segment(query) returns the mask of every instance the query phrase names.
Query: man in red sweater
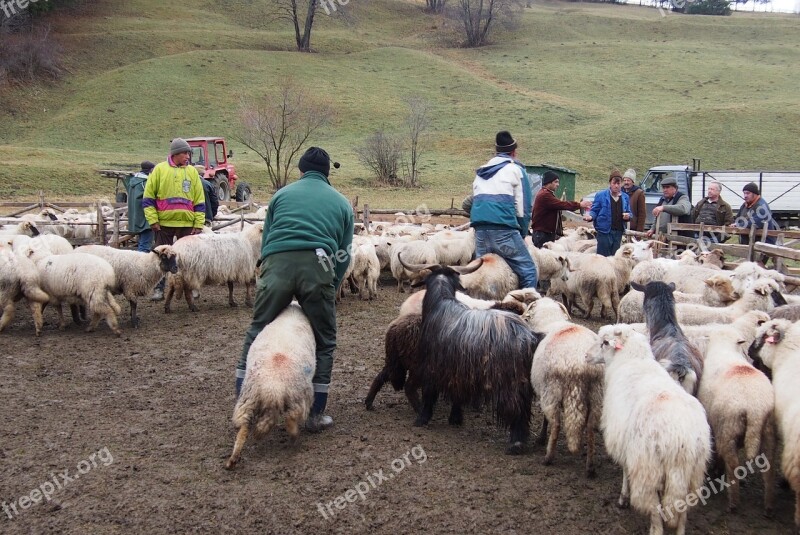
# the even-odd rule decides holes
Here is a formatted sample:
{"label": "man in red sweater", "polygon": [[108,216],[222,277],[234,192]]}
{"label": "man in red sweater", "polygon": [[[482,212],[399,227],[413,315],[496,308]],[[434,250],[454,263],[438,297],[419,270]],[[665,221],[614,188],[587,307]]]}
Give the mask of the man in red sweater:
{"label": "man in red sweater", "polygon": [[562,233],[560,211],[564,210],[575,211],[581,209],[587,210],[591,209],[591,201],[576,202],[572,201],[561,201],[555,196],[555,192],[559,186],[559,177],[554,171],[546,171],[542,178],[542,187],[534,199],[532,219],[532,233],[533,243],[538,249],[548,242],[555,241]]}

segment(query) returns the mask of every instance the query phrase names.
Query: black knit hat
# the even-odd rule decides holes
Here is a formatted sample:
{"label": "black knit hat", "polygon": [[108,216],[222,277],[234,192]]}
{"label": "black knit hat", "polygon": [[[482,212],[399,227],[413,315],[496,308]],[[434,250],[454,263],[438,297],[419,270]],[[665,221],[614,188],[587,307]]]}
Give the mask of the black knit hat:
{"label": "black knit hat", "polygon": [[753,182],[750,182],[743,187],[743,191],[748,191],[756,195],[760,195],[760,191],[758,185]]}
{"label": "black knit hat", "polygon": [[149,161],[143,161],[141,164],[141,171],[151,171],[155,168],[155,164]]}
{"label": "black knit hat", "polygon": [[496,152],[501,153],[510,153],[518,147],[516,142],[508,131],[499,131],[496,136]]}
{"label": "black knit hat", "polygon": [[314,171],[318,171],[327,177],[329,175],[330,167],[330,158],[328,154],[324,149],[316,147],[310,147],[302,156],[299,161],[298,166],[301,172]]}
{"label": "black knit hat", "polygon": [[542,179],[542,186],[546,185],[556,180],[560,180],[560,178],[558,174],[552,171],[547,171],[543,174]]}

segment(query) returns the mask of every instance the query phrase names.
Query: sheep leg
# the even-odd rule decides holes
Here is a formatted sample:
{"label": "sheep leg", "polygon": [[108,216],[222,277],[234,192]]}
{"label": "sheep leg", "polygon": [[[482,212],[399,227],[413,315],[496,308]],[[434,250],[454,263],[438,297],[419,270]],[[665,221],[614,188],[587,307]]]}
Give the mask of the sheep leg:
{"label": "sheep leg", "polygon": [[183,284],[184,297],[189,307],[190,311],[197,312],[198,310],[197,306],[194,303],[194,298],[192,294],[192,290],[188,284]]}
{"label": "sheep leg", "polygon": [[764,486],[764,516],[771,518],[774,514],[774,504],[775,470],[773,466],[776,448],[775,425],[771,417],[764,425],[762,436],[761,450],[767,459],[769,464],[769,469],[763,472],[762,475]]}
{"label": "sheep leg", "polygon": [[306,410],[305,412],[301,406],[287,412],[285,417],[286,423],[286,428],[292,444],[296,444],[299,434],[299,426],[306,416]]}
{"label": "sheep leg", "polygon": [[548,422],[547,418],[543,418],[539,436],[537,437],[536,444],[540,446],[544,446],[547,442]]}
{"label": "sheep leg", "polygon": [[7,326],[10,324],[14,317],[15,311],[15,306],[12,300],[12,302],[7,303],[3,309],[2,314],[0,314],[0,333]]}
{"label": "sheep leg", "polygon": [[250,280],[245,283],[246,294],[245,299],[245,305],[249,307],[253,307],[254,303],[253,302],[253,286]]}
{"label": "sheep leg", "polygon": [[173,279],[169,278],[166,292],[164,309],[166,313],[171,313],[171,302],[175,293],[175,284]]}
{"label": "sheep leg", "polygon": [[376,376],[372,383],[365,401],[366,409],[369,410],[373,410],[373,403],[377,394],[388,379],[389,375],[388,369],[385,366]]}
{"label": "sheep leg", "polygon": [[552,464],[554,457],[561,424],[559,416],[558,408],[556,407],[552,414],[551,425],[548,438],[546,454],[542,464],[547,465]]}
{"label": "sheep leg", "polygon": [[459,426],[463,424],[463,413],[462,408],[460,404],[454,402],[451,407],[451,411],[448,420],[448,424]]}
{"label": "sheep leg", "polygon": [[240,459],[240,455],[248,435],[249,431],[248,423],[244,423],[239,429],[236,437],[233,451],[231,456],[224,467],[228,470],[233,469]]}
{"label": "sheep leg", "polygon": [[409,372],[408,377],[404,386],[404,392],[410,404],[415,412],[419,414],[421,407],[421,402],[418,393],[419,383],[413,373],[414,372]]}
{"label": "sheep leg", "polygon": [[[529,435],[529,425],[530,413],[528,409],[527,414],[520,415],[510,426],[510,435],[509,444],[506,449],[505,453],[509,455],[519,455],[524,453],[524,447]],[[528,407],[530,407],[530,400],[528,400]]]}
{"label": "sheep leg", "polygon": [[32,302],[30,304],[31,312],[33,317],[36,335],[40,337],[43,326],[43,307],[42,303]]}
{"label": "sheep leg", "polygon": [[108,326],[116,336],[121,336],[121,330],[120,330],[116,314],[113,309],[109,308],[105,314],[105,321]]}
{"label": "sheep leg", "polygon": [[102,318],[102,315],[98,312],[96,312],[92,314],[92,318],[88,326],[86,327],[85,332],[92,332],[97,326]]}
{"label": "sheep leg", "polygon": [[401,293],[405,293],[403,282],[403,280],[404,279],[400,278],[398,280],[398,292]]}
{"label": "sheep leg", "polygon": [[415,421],[414,426],[419,427],[427,425],[432,417],[435,403],[438,396],[438,393],[434,387],[430,386],[423,387],[422,405]]}
{"label": "sheep leg", "polygon": [[70,304],[70,310],[73,321],[76,325],[82,326],[85,322],[85,316],[82,318],[78,305]]}
{"label": "sheep leg", "polygon": [[595,455],[595,439],[593,418],[589,418],[587,425],[586,437],[587,443],[586,477],[590,478],[594,478],[596,474],[594,459]]}
{"label": "sheep leg", "polygon": [[[650,514],[650,535],[663,535],[664,531],[661,515],[657,507],[652,507]],[[676,535],[684,535],[685,533],[686,512],[678,514],[678,527],[676,530]]]}
{"label": "sheep leg", "polygon": [[737,510],[739,503],[739,483],[734,474],[734,469],[739,466],[739,457],[735,438],[718,442],[717,446],[719,455],[724,462],[726,478],[729,482],[729,486],[727,490],[728,496],[728,511],[732,513]]}
{"label": "sheep leg", "polygon": [[630,490],[628,478],[626,469],[623,467],[623,478],[621,492],[618,500],[618,504],[620,508],[630,508]]}
{"label": "sheep leg", "polygon": [[56,306],[57,313],[58,317],[58,326],[59,330],[63,331],[65,328],[65,322],[63,312],[63,307],[62,303],[59,302]]}
{"label": "sheep leg", "polygon": [[230,307],[238,307],[238,303],[235,301],[233,293],[233,285],[234,287],[233,281],[227,281],[227,283],[229,294],[229,303]]}
{"label": "sheep leg", "polygon": [[138,328],[140,325],[140,321],[138,317],[137,311],[138,307],[138,302],[135,300],[129,300],[129,304],[131,313],[131,326],[134,328]]}

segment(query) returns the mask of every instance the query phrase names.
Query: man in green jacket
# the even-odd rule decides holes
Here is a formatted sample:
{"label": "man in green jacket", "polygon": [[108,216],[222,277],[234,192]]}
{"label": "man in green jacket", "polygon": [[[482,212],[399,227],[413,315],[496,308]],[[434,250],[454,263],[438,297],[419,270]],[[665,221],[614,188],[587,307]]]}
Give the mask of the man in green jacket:
{"label": "man in green jacket", "polygon": [[124,179],[123,182],[127,192],[128,210],[128,230],[133,233],[137,234],[138,240],[137,250],[141,252],[149,252],[152,248],[153,232],[145,218],[142,203],[145,186],[149,175],[155,166],[152,162],[148,161],[141,162],[141,170],[135,174]]}
{"label": "man in green jacket", "polygon": [[[205,219],[205,199],[203,187],[197,170],[190,164],[191,148],[184,139],[176,138],[170,143],[170,154],[167,161],[157,164],[148,178],[142,201],[145,217],[155,235],[155,246],[172,245],[174,240],[193,234],[201,233]],[[164,278],[159,283],[151,299],[156,300],[163,299]]]}
{"label": "man in green jacket", "polygon": [[320,431],[333,425],[332,417],[323,414],[326,407],[333,363],[333,353],[336,346],[336,325],[335,294],[349,264],[354,224],[352,207],[345,197],[333,188],[329,182],[330,158],[322,148],[311,147],[301,157],[298,166],[303,174],[300,180],[281,189],[272,197],[265,220],[262,240],[261,267],[252,322],[246,333],[243,350],[236,369],[236,392],[237,398],[246,373],[247,357],[252,342],[265,326],[275,319],[293,299],[297,300],[312,327],[316,343],[316,369],[313,377],[314,401],[306,426],[309,431]]}

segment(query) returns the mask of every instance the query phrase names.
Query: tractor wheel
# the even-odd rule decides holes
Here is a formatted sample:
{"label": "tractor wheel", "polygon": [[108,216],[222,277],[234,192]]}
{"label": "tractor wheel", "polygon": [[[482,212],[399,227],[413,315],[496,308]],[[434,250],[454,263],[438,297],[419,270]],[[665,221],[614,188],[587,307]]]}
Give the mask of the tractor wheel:
{"label": "tractor wheel", "polygon": [[238,202],[246,202],[251,198],[252,194],[251,188],[249,184],[245,182],[241,182],[237,184],[235,195],[235,200]]}
{"label": "tractor wheel", "polygon": [[217,188],[219,201],[230,201],[230,187],[228,181],[227,176],[221,173],[215,175],[215,183]]}

